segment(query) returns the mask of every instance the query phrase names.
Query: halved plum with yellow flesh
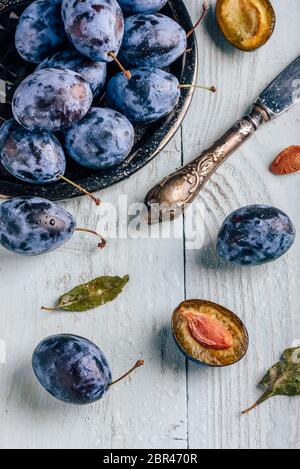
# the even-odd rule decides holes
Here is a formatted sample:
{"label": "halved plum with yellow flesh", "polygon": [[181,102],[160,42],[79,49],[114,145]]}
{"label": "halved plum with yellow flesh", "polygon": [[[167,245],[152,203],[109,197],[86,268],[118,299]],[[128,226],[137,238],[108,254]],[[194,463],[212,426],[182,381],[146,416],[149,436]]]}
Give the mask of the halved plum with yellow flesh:
{"label": "halved plum with yellow flesh", "polygon": [[234,364],[243,358],[247,351],[249,342],[247,329],[243,323],[234,313],[220,305],[208,301],[200,300],[187,300],[179,305],[172,315],[172,326],[174,338],[183,354],[191,360],[213,366],[226,366]]}
{"label": "halved plum with yellow flesh", "polygon": [[218,24],[225,37],[231,44],[239,49],[246,51],[250,51],[258,48],[265,44],[271,36],[275,27],[276,17],[274,10],[269,0],[218,0],[216,11]]}

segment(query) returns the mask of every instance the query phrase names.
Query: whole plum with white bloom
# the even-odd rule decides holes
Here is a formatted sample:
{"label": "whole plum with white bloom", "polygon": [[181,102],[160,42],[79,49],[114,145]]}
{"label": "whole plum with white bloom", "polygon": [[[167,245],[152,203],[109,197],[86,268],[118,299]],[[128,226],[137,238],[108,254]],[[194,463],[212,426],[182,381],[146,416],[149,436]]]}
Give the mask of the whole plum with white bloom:
{"label": "whole plum with white bloom", "polygon": [[128,66],[139,67],[150,67],[163,68],[169,66],[179,58],[185,51],[187,47],[187,42],[186,33],[180,25],[172,19],[159,13],[154,14],[139,14],[128,17],[125,21],[125,28],[124,37],[120,53],[120,57]]}
{"label": "whole plum with white bloom", "polygon": [[124,20],[123,13],[119,4],[116,0],[62,0],[62,17],[64,22],[65,28],[71,42],[79,52],[93,60],[97,60],[105,62],[110,62],[114,59],[110,56],[110,53],[117,55],[122,42],[124,30]]}
{"label": "whole plum with white bloom", "polygon": [[72,127],[65,132],[65,147],[70,156],[77,162],[83,166],[94,169],[105,169],[114,166],[124,160],[129,154],[132,148],[134,141],[134,130],[132,125],[127,118],[118,112],[107,108],[92,108],[82,121]]}
{"label": "whole plum with white bloom", "polygon": [[285,254],[293,244],[295,239],[296,233],[293,224],[288,216],[283,212],[275,207],[262,205],[254,205],[241,208],[232,213],[224,222],[218,235],[217,244],[217,252],[223,258],[231,262],[242,265],[257,265],[273,261]]}
{"label": "whole plum with white bloom", "polygon": [[46,132],[32,132],[19,125],[13,118],[1,126],[0,131],[0,155],[1,163],[6,170],[15,177],[26,182],[38,184],[42,184],[54,182],[60,179],[60,176],[64,174],[66,167],[66,161],[64,152],[58,140],[53,134]]}
{"label": "whole plum with white bloom", "polygon": [[29,130],[46,131],[56,131],[69,127],[83,118],[90,108],[93,100],[93,95],[89,85],[85,79],[80,75],[70,70],[62,70],[50,68],[38,71],[27,77],[18,87],[13,97],[12,106],[12,110],[15,118],[18,122]]}
{"label": "whole plum with white bloom", "polygon": [[39,63],[51,53],[55,52],[66,43],[67,38],[61,16],[61,6],[53,1],[41,0],[36,0],[27,7],[23,12],[20,18],[16,29],[15,40],[16,48],[22,58],[30,62]]}
{"label": "whole plum with white bloom", "polygon": [[32,361],[33,369],[37,378],[40,383],[52,396],[61,401],[77,405],[90,404],[102,398],[106,392],[111,381],[111,371],[107,359],[101,350],[93,343],[87,339],[78,336],[66,334],[61,334],[46,338],[37,346],[33,354]]}
{"label": "whole plum with white bloom", "polygon": [[168,0],[118,0],[121,7],[125,14],[132,15],[138,13],[153,13],[157,12],[162,9],[165,4],[166,4]]}
{"label": "whole plum with white bloom", "polygon": [[107,71],[107,67],[106,63],[92,60],[82,55],[74,49],[66,49],[58,52],[53,55],[48,57],[37,67],[36,71],[48,68],[68,69],[79,74],[89,83],[92,93],[97,97],[103,88],[106,80]]}
{"label": "whole plum with white bloom", "polygon": [[133,123],[151,123],[169,114],[177,104],[180,97],[180,88],[178,80],[175,76],[162,70],[153,68],[142,68],[131,70],[133,77],[129,80],[121,73],[114,76],[110,81],[108,85],[106,94],[109,105],[123,114]]}
{"label": "whole plum with white bloom", "polygon": [[46,199],[37,197],[17,197],[6,201],[0,205],[0,244],[5,248],[16,253],[31,256],[45,253],[53,250],[61,246],[71,238],[74,232],[76,224],[74,217],[65,210],[54,203]]}

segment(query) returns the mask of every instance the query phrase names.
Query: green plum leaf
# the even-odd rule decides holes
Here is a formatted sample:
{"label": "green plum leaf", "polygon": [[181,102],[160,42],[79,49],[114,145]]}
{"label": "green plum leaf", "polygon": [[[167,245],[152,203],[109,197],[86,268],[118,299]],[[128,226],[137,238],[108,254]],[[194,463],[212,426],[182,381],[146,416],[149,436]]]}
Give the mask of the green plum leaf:
{"label": "green plum leaf", "polygon": [[300,396],[300,347],[294,347],[286,350],[283,354],[281,360],[270,369],[259,384],[259,386],[266,391],[254,405],[242,412],[244,414],[249,412],[264,402],[272,397],[281,395],[282,396]]}
{"label": "green plum leaf", "polygon": [[84,284],[79,285],[67,293],[66,293],[59,298],[56,308],[42,308],[48,310],[55,310],[59,309],[67,311],[79,312],[83,312],[103,305],[114,300],[122,291],[129,280],[129,276],[127,275],[122,278],[120,277],[105,276],[99,277]]}

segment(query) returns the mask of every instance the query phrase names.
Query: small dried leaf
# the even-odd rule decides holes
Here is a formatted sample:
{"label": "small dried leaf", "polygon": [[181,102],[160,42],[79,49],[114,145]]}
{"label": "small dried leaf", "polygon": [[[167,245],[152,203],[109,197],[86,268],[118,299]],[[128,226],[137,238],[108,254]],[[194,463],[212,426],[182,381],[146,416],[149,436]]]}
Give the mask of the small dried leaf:
{"label": "small dried leaf", "polygon": [[300,347],[288,349],[285,351],[280,362],[274,365],[267,373],[263,379],[258,385],[266,391],[261,397],[253,406],[243,412],[243,413],[247,413],[268,399],[272,397],[281,395],[286,396],[296,396],[300,395]]}
{"label": "small dried leaf", "polygon": [[233,339],[229,331],[216,319],[207,315],[203,314],[195,314],[187,313],[186,316],[188,321],[190,332],[193,338],[201,345],[206,348],[218,350],[224,350],[229,348],[233,346]]}
{"label": "small dried leaf", "polygon": [[281,152],[271,165],[271,171],[275,174],[279,175],[290,174],[296,172],[300,170],[300,146],[290,146]]}
{"label": "small dried leaf", "polygon": [[82,312],[101,306],[108,302],[113,301],[122,291],[124,287],[129,281],[129,276],[127,275],[122,278],[118,277],[105,276],[97,278],[85,284],[81,284],[59,298],[57,308],[61,310]]}

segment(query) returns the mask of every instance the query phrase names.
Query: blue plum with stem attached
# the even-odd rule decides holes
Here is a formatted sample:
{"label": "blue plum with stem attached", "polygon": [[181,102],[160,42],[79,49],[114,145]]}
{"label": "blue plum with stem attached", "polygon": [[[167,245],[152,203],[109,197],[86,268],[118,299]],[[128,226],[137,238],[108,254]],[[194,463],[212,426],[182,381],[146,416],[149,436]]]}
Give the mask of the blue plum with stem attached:
{"label": "blue plum with stem attached", "polygon": [[74,217],[62,208],[50,201],[43,198],[35,197],[18,197],[6,201],[0,205],[0,244],[5,248],[16,253],[26,255],[36,255],[45,253],[53,250],[61,246],[69,240],[74,232],[76,224]]}
{"label": "blue plum with stem attached", "polygon": [[157,12],[162,9],[168,0],[118,0],[121,7],[123,11],[126,15],[131,15],[139,13],[153,13]]}
{"label": "blue plum with stem attached", "polygon": [[126,373],[118,379],[112,382],[112,373],[108,362],[104,354],[97,345],[85,338],[69,334],[57,334],[49,337],[41,341],[34,351],[32,358],[32,364],[34,372],[41,386],[55,398],[66,403],[78,405],[82,405],[91,404],[101,399],[112,386],[128,376],[133,371],[144,364],[144,360],[138,360],[134,366]]}
{"label": "blue plum with stem attached", "polygon": [[70,156],[77,162],[83,166],[94,169],[102,170],[116,165],[125,159],[129,154],[132,148],[134,141],[134,130],[132,125],[127,118],[118,112],[107,108],[92,108],[82,121],[65,131],[65,147]]}
{"label": "blue plum with stem attached", "polygon": [[241,265],[257,265],[273,261],[277,259],[286,253],[294,243],[296,233],[293,224],[288,216],[283,212],[275,207],[262,205],[251,205],[239,209],[232,213],[225,221],[219,232],[217,242],[217,251],[220,256],[226,260]]}
{"label": "blue plum with stem attached", "polygon": [[120,58],[128,65],[135,67],[151,67],[164,68],[170,65],[178,59],[185,51],[187,47],[187,42],[186,33],[181,26],[172,19],[159,13],[154,14],[138,14],[126,18],[124,36],[120,53]]}
{"label": "blue plum with stem attached", "polygon": [[91,59],[106,62],[111,62],[114,58],[109,54],[117,55],[121,46],[124,30],[124,18],[121,8],[116,0],[62,0],[62,17],[64,22],[65,28],[71,42],[78,51]]}
{"label": "blue plum with stem attached", "polygon": [[178,103],[180,96],[180,86],[177,78],[173,75],[162,70],[153,68],[140,68],[138,69],[132,69],[132,78],[129,80],[121,73],[114,76],[109,82],[106,93],[107,100],[110,106],[123,114],[133,123],[150,123],[168,115]]}
{"label": "blue plum with stem attached", "polygon": [[62,70],[50,68],[37,71],[27,77],[18,87],[13,97],[12,106],[13,115],[18,122],[27,129],[34,131],[47,131],[52,132],[67,128],[81,120],[90,108],[93,100],[93,95],[89,85],[85,79],[80,75],[70,70]]}
{"label": "blue plum with stem attached", "polygon": [[0,159],[1,163],[6,170],[15,177],[19,179],[30,183],[41,184],[54,182],[59,180],[60,176],[64,174],[66,167],[66,161],[63,149],[57,139],[53,134],[46,132],[32,132],[19,125],[13,118],[0,127]]}
{"label": "blue plum with stem attached", "polygon": [[47,57],[37,68],[37,70],[41,70],[47,68],[69,69],[81,75],[89,84],[92,92],[97,97],[103,88],[106,80],[107,71],[107,67],[106,63],[92,60],[82,55],[74,49],[65,49],[67,50],[60,51],[51,56]]}
{"label": "blue plum with stem attached", "polygon": [[85,338],[67,334],[62,334],[49,337],[43,340],[36,348],[33,354],[32,363],[35,374],[40,383],[51,395],[57,399],[67,403],[83,405],[92,403],[102,398],[106,391],[111,381],[111,371],[106,358],[102,351],[93,343]]}
{"label": "blue plum with stem attached", "polygon": [[51,52],[55,52],[66,43],[67,38],[61,16],[61,5],[53,1],[41,0],[36,0],[25,9],[20,18],[16,29],[15,40],[16,48],[22,58],[30,62],[39,63],[47,57]]}

